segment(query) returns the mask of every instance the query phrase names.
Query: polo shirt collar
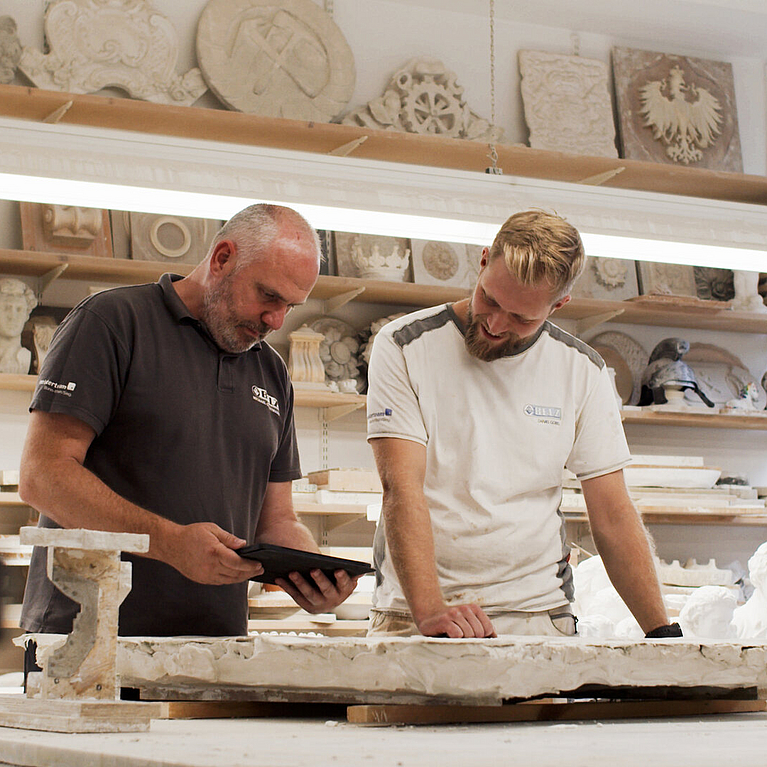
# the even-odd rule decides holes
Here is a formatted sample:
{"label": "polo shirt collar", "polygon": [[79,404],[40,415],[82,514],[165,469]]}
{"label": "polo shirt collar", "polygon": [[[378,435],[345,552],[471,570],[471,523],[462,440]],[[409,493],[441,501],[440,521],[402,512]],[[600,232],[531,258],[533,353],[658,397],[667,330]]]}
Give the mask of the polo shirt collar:
{"label": "polo shirt collar", "polygon": [[[172,316],[178,323],[192,324],[197,328],[218,347],[205,325],[191,314],[173,286],[174,282],[184,279],[180,274],[164,273],[157,282],[160,287],[165,305]],[[249,351],[260,350],[262,342],[258,341]],[[219,349],[220,353],[227,356],[239,356],[236,354]]]}

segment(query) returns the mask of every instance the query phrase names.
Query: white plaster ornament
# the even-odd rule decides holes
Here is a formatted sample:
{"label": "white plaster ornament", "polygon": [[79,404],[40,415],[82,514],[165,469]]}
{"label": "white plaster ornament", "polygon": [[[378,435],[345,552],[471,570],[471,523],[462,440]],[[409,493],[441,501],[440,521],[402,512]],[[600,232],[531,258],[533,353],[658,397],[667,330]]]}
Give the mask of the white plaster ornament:
{"label": "white plaster ornament", "polygon": [[197,33],[197,54],[203,74],[211,89],[224,104],[237,111],[300,120],[328,122],[343,110],[353,94],[356,77],[353,54],[341,31],[329,15],[311,0],[209,0],[200,17]]}
{"label": "white plaster ornament", "polygon": [[440,135],[449,137],[492,142],[497,142],[503,139],[503,131],[471,111],[463,96],[463,87],[457,82],[457,75],[446,67],[441,61],[431,58],[413,58],[392,76],[382,96],[347,114],[342,120],[344,124],[428,135]]}
{"label": "white plaster ornament", "polygon": [[733,272],[733,283],[735,296],[731,304],[732,310],[760,313],[767,313],[767,307],[758,291],[759,277],[759,272],[737,270]]}
{"label": "white plaster ornament", "polygon": [[29,47],[24,48],[19,68],[38,88],[75,93],[91,93],[107,87],[117,87],[127,92],[131,97],[153,102],[189,106],[207,90],[199,69],[193,68],[181,77],[175,71],[178,55],[178,41],[176,31],[166,17],[156,12],[146,0],[55,0],[47,8],[45,18],[45,35],[50,52],[46,54]]}
{"label": "white plaster ornament", "polygon": [[11,83],[14,78],[16,69],[21,58],[22,52],[22,48],[17,33],[17,26],[15,20],[10,16],[0,16],[0,83]]}
{"label": "white plaster ornament", "polygon": [[608,85],[609,78],[607,65],[599,60],[522,49],[518,55],[521,78],[521,90],[525,117],[530,133],[529,146],[540,149],[597,156],[617,157],[612,107]]}
{"label": "white plaster ornament", "polygon": [[31,288],[22,281],[11,278],[1,278],[0,283],[0,373],[21,374],[26,374],[30,372],[31,359],[31,351],[21,346],[21,336],[25,325],[32,311],[37,305],[37,300]]}
{"label": "white plaster ornament", "polygon": [[734,612],[732,621],[738,640],[767,640],[767,541],[759,546],[748,562],[748,575],[754,590],[744,605],[737,607]]}
{"label": "white plaster ornament", "polygon": [[325,380],[330,383],[335,383],[340,388],[341,382],[351,379],[355,381],[357,389],[361,388],[362,382],[359,372],[359,362],[358,358],[359,344],[357,333],[353,327],[344,321],[328,317],[324,317],[309,324],[310,329],[323,335],[319,348],[319,353],[325,372]]}
{"label": "white plaster ornament", "polygon": [[328,389],[325,379],[325,371],[320,351],[321,345],[325,339],[324,335],[311,329],[307,325],[303,325],[297,330],[290,333],[289,338],[290,343],[288,368],[291,380],[296,387],[304,388]]}

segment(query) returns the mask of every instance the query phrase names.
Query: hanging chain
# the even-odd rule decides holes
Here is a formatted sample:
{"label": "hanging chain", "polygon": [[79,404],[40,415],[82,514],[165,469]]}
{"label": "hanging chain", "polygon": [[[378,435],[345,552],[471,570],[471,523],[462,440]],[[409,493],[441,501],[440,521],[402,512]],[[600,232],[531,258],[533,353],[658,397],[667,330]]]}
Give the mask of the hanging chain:
{"label": "hanging chain", "polygon": [[[495,12],[495,0],[489,0],[489,20],[490,42],[490,86],[491,108],[491,130],[495,129],[496,120],[495,105]],[[501,175],[502,171],[498,166],[498,156],[495,144],[492,140],[489,146],[489,155],[492,164],[491,167],[486,169],[487,173]]]}
{"label": "hanging chain", "polygon": [[327,14],[333,19],[334,7],[334,0],[324,0],[324,9]]}

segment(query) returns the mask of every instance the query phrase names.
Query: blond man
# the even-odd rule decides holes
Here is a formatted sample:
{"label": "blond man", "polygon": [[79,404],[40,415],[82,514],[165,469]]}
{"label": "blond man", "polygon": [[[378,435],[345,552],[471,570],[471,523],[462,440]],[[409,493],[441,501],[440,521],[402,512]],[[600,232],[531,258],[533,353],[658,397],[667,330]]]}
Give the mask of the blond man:
{"label": "blond man", "polygon": [[677,635],[678,626],[669,627],[646,532],[628,495],[621,469],[631,461],[606,364],[594,350],[548,321],[550,315],[569,301],[571,287],[583,268],[585,257],[579,233],[562,218],[540,211],[525,211],[508,218],[490,248],[483,251],[480,272],[471,298],[419,311],[388,323],[376,336],[369,369],[368,434],[384,489],[382,517],[374,546],[378,577],[370,634],[488,637],[498,634],[575,635],[577,622],[570,609],[573,589],[564,520],[559,508],[564,467],[580,478],[595,542],[615,586],[645,632],[651,635]]}

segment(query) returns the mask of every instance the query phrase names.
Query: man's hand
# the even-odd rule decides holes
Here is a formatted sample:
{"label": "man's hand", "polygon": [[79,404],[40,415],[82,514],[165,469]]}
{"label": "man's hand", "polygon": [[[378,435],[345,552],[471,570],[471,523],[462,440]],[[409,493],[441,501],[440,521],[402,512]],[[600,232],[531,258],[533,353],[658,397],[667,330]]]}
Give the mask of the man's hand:
{"label": "man's hand", "polygon": [[275,579],[275,583],[291,596],[296,603],[308,613],[315,614],[331,611],[345,600],[354,590],[361,575],[351,577],[345,570],[336,570],[334,584],[321,570],[317,569],[310,572],[314,583],[306,579],[297,572],[289,573],[290,581],[280,578]]}
{"label": "man's hand", "polygon": [[451,638],[474,637],[483,638],[497,636],[489,618],[477,604],[463,604],[465,605],[446,606],[440,611],[415,621],[419,630],[424,636],[446,636]]}
{"label": "man's hand", "polygon": [[165,551],[162,559],[191,580],[199,583],[211,585],[227,585],[241,582],[263,573],[263,567],[259,562],[240,557],[235,550],[246,545],[246,541],[225,531],[213,523],[205,522],[176,526],[170,539],[164,547]]}

